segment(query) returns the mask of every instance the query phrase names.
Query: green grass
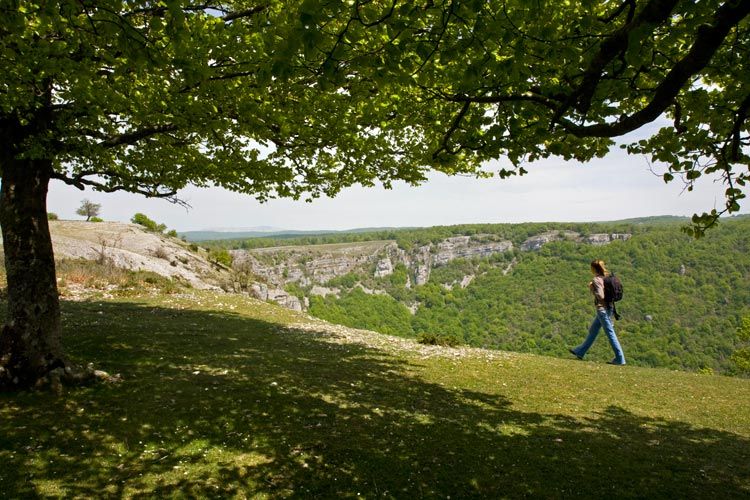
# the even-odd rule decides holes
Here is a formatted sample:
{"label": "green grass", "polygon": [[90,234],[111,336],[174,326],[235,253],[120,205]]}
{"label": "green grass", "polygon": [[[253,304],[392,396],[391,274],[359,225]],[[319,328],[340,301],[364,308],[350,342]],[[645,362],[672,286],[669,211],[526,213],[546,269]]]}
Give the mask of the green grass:
{"label": "green grass", "polygon": [[305,318],[277,307],[240,297],[196,292],[190,296],[133,297],[116,301],[64,303],[65,342],[72,358],[124,376],[123,383],[71,390],[62,396],[34,393],[0,395],[0,497],[252,497],[257,498],[440,497],[552,497],[747,498],[750,493],[750,380],[603,364],[521,354],[446,349],[442,357],[359,343],[336,343],[325,333],[292,326]]}

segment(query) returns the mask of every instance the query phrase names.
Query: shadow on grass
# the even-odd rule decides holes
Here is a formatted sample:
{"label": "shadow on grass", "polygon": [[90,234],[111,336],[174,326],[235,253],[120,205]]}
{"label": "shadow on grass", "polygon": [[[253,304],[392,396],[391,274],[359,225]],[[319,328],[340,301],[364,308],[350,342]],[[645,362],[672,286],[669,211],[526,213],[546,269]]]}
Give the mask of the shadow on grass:
{"label": "shadow on grass", "polygon": [[748,497],[750,440],[733,434],[638,416],[615,406],[590,419],[516,411],[504,396],[445,387],[420,378],[418,368],[399,358],[366,346],[329,343],[323,334],[291,330],[238,315],[154,308],[136,304],[65,303],[66,343],[72,356],[126,376],[122,384],[76,390],[60,398],[42,394],[0,395],[0,489],[7,497],[60,496],[72,497],[169,496],[223,497],[256,492],[275,497],[471,497],[603,497]]}

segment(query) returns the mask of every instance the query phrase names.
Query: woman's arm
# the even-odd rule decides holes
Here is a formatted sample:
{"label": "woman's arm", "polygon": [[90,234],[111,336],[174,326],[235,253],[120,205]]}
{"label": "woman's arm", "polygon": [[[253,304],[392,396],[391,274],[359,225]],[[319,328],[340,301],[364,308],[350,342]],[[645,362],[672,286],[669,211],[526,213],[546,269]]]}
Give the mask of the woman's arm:
{"label": "woman's arm", "polygon": [[591,290],[598,302],[603,303],[605,299],[604,288],[604,279],[600,276],[596,276],[592,281],[590,286]]}

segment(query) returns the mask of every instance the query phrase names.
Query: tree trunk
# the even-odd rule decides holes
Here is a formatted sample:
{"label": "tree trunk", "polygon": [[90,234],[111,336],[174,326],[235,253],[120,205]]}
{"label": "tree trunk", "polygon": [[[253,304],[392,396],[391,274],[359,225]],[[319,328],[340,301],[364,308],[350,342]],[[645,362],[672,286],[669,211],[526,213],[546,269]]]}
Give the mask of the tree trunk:
{"label": "tree trunk", "polygon": [[46,199],[53,164],[48,160],[18,160],[3,150],[2,165],[2,185],[0,189],[0,223],[2,231],[8,289],[7,305],[8,313],[5,326],[0,334],[0,390],[14,390],[31,387],[47,377],[50,371],[65,367],[61,344],[61,320],[53,251],[47,218]]}

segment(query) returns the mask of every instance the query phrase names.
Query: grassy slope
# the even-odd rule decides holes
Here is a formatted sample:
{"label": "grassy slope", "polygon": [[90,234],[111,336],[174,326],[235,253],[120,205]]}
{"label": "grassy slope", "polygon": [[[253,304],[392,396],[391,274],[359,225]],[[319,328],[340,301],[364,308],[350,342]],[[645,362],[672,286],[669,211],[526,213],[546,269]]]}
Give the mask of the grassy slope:
{"label": "grassy slope", "polygon": [[80,497],[163,496],[356,497],[454,497],[585,496],[746,498],[750,491],[750,380],[567,360],[523,354],[469,350],[444,350],[439,357],[366,343],[336,341],[320,327],[302,329],[292,324],[308,320],[291,312],[246,298],[206,294],[146,297],[117,301],[64,303],[65,336],[71,356],[125,376],[124,383],[76,390],[61,397],[43,394],[0,395],[0,489],[5,497],[50,496]]}
{"label": "grassy slope", "polygon": [[[682,233],[679,223],[657,223],[653,220],[634,230],[632,239],[601,246],[561,242],[547,244],[540,251],[519,253],[510,273],[504,274],[510,260],[494,263],[495,269],[488,269],[490,262],[459,260],[434,268],[428,284],[407,290],[387,285],[390,278],[364,284],[370,288],[386,287],[394,298],[369,296],[360,292],[344,293],[339,297],[311,297],[310,313],[336,323],[393,333],[393,323],[400,323],[400,333],[414,336],[424,333],[449,337],[469,345],[568,357],[567,348],[581,342],[588,329],[592,315],[591,296],[585,284],[590,280],[589,263],[593,258],[603,258],[624,281],[625,298],[618,306],[623,318],[615,325],[629,363],[635,365],[733,373],[735,367],[729,356],[739,345],[736,333],[742,317],[750,315],[750,217],[726,219],[703,239],[695,240]],[[588,357],[602,361],[611,359],[613,353],[605,340],[596,342]],[[445,290],[438,284],[457,282],[470,273],[477,275],[468,287]],[[593,232],[611,232],[614,226],[598,224],[588,228]],[[416,299],[421,305],[411,316],[405,305]],[[525,225],[509,225],[506,229],[519,232]]]}

